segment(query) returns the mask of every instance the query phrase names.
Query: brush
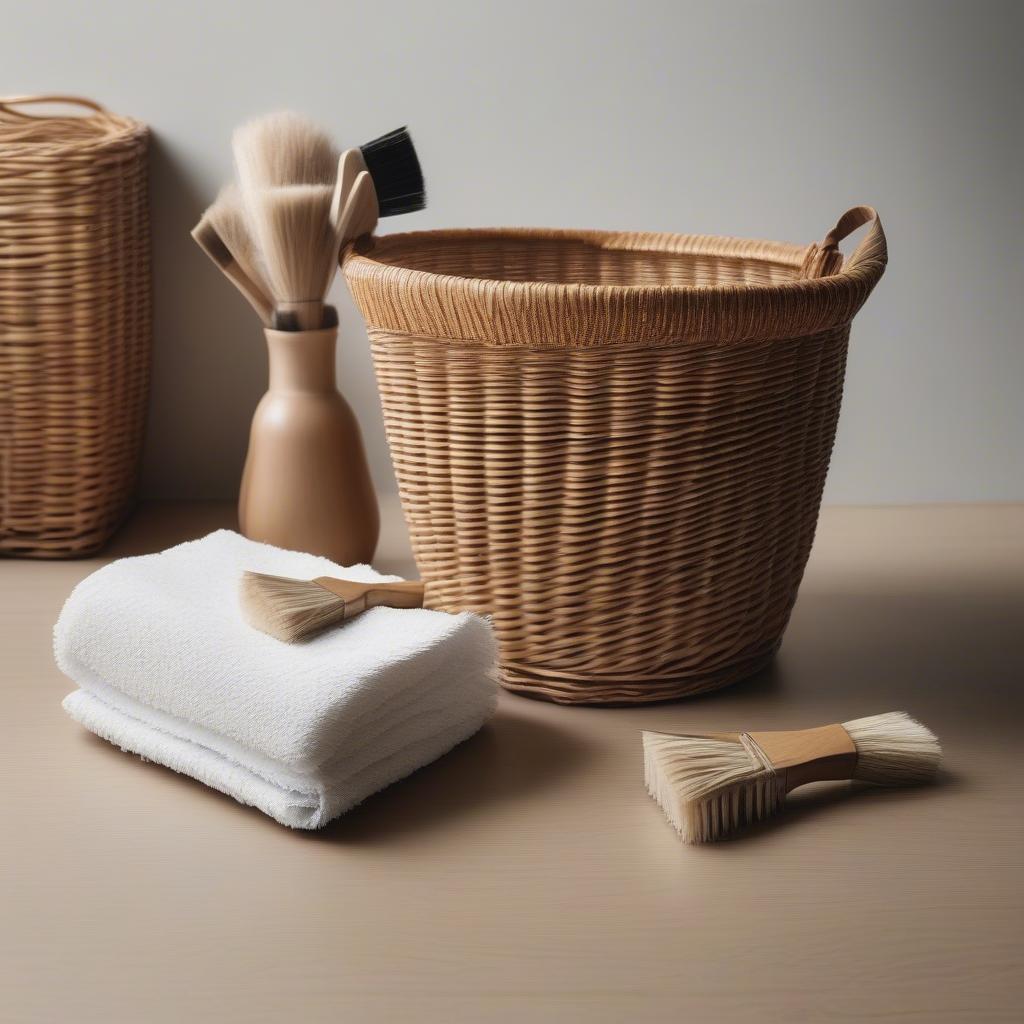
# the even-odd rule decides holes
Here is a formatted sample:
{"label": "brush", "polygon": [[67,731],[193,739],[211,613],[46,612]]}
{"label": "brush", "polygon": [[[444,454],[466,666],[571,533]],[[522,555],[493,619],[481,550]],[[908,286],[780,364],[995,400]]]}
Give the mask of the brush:
{"label": "brush", "polygon": [[236,130],[232,144],[247,224],[255,238],[275,314],[262,318],[276,323],[282,315],[293,314],[298,330],[319,329],[326,324],[323,300],[329,290],[343,244],[373,230],[379,217],[414,211],[425,206],[424,184],[419,161],[407,129],[403,127],[339,155],[329,136],[312,121],[292,112],[280,112],[251,121]]}
{"label": "brush", "polygon": [[417,581],[389,582],[359,582],[327,577],[320,577],[307,581],[246,571],[242,576],[239,593],[241,608],[246,621],[255,629],[288,643],[303,641],[331,626],[348,620],[372,607],[422,608],[424,591],[423,584]]}
{"label": "brush", "polygon": [[387,217],[421,210],[426,206],[425,185],[420,164],[407,127],[394,130],[360,147],[360,152],[367,170],[371,175],[377,196],[380,217]]}
{"label": "brush", "polygon": [[334,185],[339,154],[329,136],[316,124],[304,116],[291,112],[277,112],[255,119],[237,128],[233,134],[232,145],[239,183],[244,195],[266,188],[301,184]]}
{"label": "brush", "polygon": [[[345,151],[339,158],[331,216],[339,238],[339,250],[350,241],[373,230],[379,217],[393,216],[423,209],[426,205],[425,186],[419,160],[407,128],[401,127],[358,148]],[[346,227],[342,222],[344,211],[360,177],[360,172],[366,172],[370,179],[366,194],[360,199],[360,215]]]}
{"label": "brush", "polygon": [[259,188],[246,196],[247,210],[259,248],[275,307],[278,311],[295,313],[299,330],[319,329],[323,318],[323,303],[337,267],[337,243],[334,228],[328,217],[334,189],[329,185],[296,184]]}
{"label": "brush", "polygon": [[907,785],[933,780],[942,757],[939,742],[929,730],[903,712],[895,712],[802,731],[678,735],[646,731],[642,733],[647,788],[686,843],[712,842],[747,824],[779,811],[789,791],[808,782],[856,779],[880,785]]}
{"label": "brush", "polygon": [[280,313],[294,313],[298,330],[319,329],[323,324],[323,301],[334,276],[337,254],[329,213],[339,161],[337,150],[327,133],[305,116],[286,111],[266,115],[240,126],[233,135],[232,146],[244,207],[260,252],[276,310]]}
{"label": "brush", "polygon": [[239,193],[235,186],[229,185],[223,188],[215,201],[204,213],[191,234],[200,247],[244,296],[266,326],[272,322],[273,309],[267,284],[259,267],[259,260],[254,241],[251,236]]}

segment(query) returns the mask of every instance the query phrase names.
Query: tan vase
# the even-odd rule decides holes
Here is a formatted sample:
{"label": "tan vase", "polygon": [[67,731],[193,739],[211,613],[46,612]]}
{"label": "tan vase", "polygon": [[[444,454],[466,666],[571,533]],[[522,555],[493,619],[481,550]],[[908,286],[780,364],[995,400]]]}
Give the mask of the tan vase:
{"label": "tan vase", "polygon": [[379,511],[369,472],[360,429],[351,408],[337,389],[335,369],[336,328],[301,332],[265,331],[269,350],[269,389],[256,407],[239,496],[239,527],[246,537],[285,548],[326,556],[342,565],[371,562],[379,537]]}

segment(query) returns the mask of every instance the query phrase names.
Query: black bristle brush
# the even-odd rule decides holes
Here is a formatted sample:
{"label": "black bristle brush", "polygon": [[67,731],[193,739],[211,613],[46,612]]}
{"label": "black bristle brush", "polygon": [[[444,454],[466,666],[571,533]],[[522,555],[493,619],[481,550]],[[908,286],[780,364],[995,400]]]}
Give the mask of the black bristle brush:
{"label": "black bristle brush", "polygon": [[411,137],[406,127],[401,127],[359,147],[366,167],[372,177],[377,196],[380,218],[418,211],[425,208],[426,202],[423,174]]}
{"label": "black bristle brush", "polygon": [[343,252],[348,243],[373,231],[379,218],[411,212],[424,208],[426,203],[423,175],[408,129],[403,126],[356,149],[351,149],[341,154],[338,165],[331,208],[331,220],[334,226],[339,250]]}

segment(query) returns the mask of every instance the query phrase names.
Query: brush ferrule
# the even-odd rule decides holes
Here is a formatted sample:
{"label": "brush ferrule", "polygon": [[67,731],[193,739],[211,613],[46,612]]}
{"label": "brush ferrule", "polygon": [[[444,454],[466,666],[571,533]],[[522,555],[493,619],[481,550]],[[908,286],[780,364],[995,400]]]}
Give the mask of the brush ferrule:
{"label": "brush ferrule", "polygon": [[320,329],[323,319],[323,301],[319,299],[308,299],[310,300],[278,301],[276,308],[279,313],[294,314],[300,330],[309,331]]}
{"label": "brush ferrule", "polygon": [[742,734],[743,743],[768,767],[783,776],[786,792],[809,782],[832,780],[847,780],[853,778],[857,763],[857,748],[848,732],[839,723],[805,730],[756,732]]}

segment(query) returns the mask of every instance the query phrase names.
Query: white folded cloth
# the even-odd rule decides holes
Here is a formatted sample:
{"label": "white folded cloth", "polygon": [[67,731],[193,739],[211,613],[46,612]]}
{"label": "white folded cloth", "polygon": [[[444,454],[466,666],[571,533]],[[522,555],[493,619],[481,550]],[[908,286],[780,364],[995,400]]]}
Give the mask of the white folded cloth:
{"label": "white folded cloth", "polygon": [[377,608],[302,644],[285,644],[250,627],[242,620],[237,593],[243,570],[307,579],[326,574],[361,581],[388,579],[366,566],[340,567],[323,558],[270,547],[223,530],[163,552],[112,562],[80,583],[67,600],[53,632],[57,665],[80,687],[63,701],[67,712],[88,729],[124,749],[188,775],[295,828],[317,829],[374,793],[433,760],[476,732],[494,711],[496,644],[489,623],[473,614]]}

